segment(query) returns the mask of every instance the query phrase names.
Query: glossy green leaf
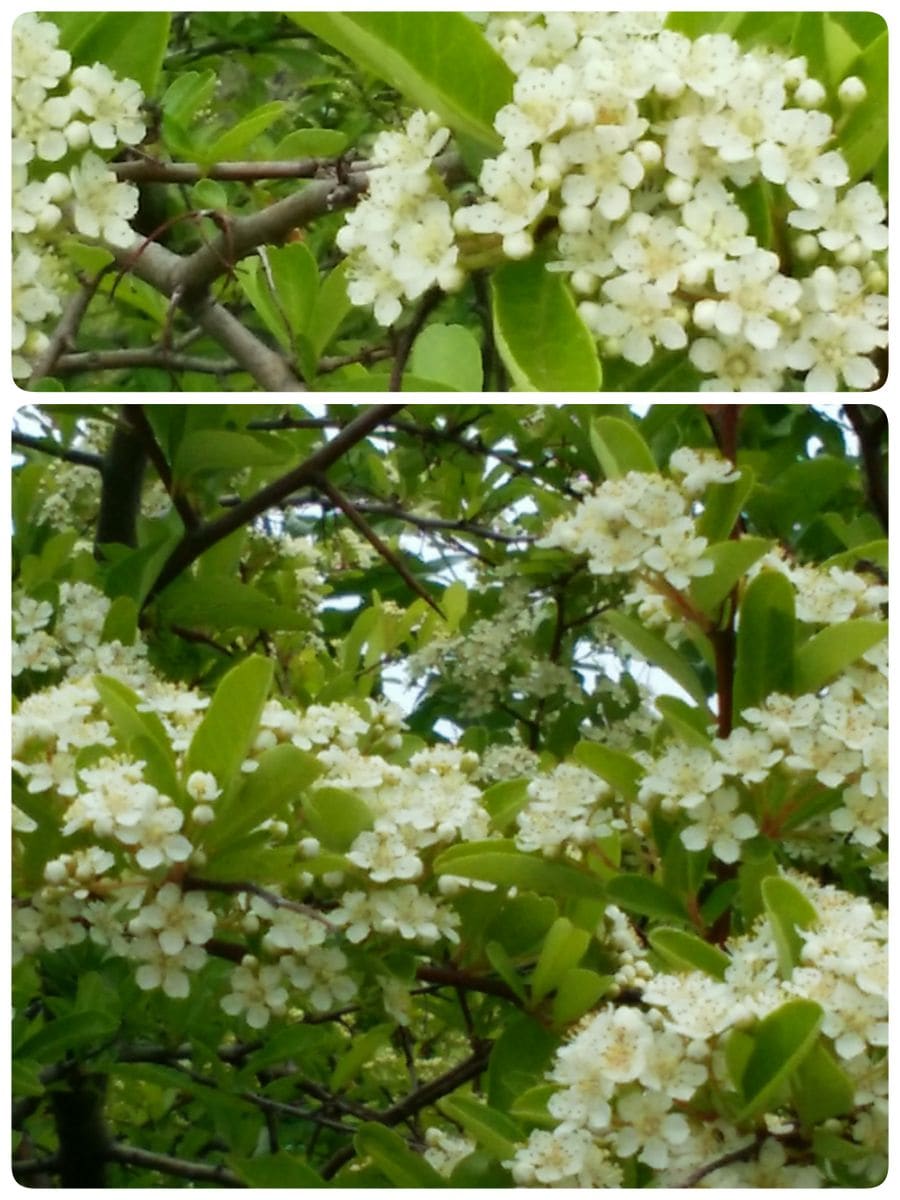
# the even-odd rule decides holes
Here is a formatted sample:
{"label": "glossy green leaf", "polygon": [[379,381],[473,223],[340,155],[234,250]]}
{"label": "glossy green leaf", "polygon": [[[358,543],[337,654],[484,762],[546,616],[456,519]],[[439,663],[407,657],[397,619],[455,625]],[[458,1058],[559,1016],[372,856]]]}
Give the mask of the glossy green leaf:
{"label": "glossy green leaf", "polygon": [[486,841],[466,843],[446,850],[434,859],[433,870],[437,876],[447,874],[501,884],[552,896],[603,896],[603,885],[596,878],[579,870],[519,851],[511,840],[494,839]]}
{"label": "glossy green leaf", "polygon": [[286,105],[283,101],[272,101],[264,104],[254,110],[223,133],[204,149],[202,156],[202,162],[213,164],[238,159],[248,155],[251,159],[258,156],[253,154],[252,148],[264,132],[284,113]]}
{"label": "glossy green leaf", "polygon": [[494,828],[505,833],[512,824],[516,816],[528,802],[527,790],[530,782],[526,779],[502,780],[487,789],[482,796],[482,804],[491,816],[491,821]]}
{"label": "glossy green leaf", "polygon": [[200,725],[195,732],[186,756],[185,776],[197,771],[212,772],[223,791],[229,785],[246,757],[258,730],[259,719],[272,682],[275,664],[269,659],[254,655],[235,666],[221,680]]}
{"label": "glossy green leaf", "polygon": [[458,579],[450,583],[444,591],[440,601],[440,607],[445,616],[448,628],[452,632],[457,632],[461,622],[468,609],[468,589],[464,581]]}
{"label": "glossy green leaf", "polygon": [[161,624],[192,629],[205,629],[225,631],[241,628],[265,631],[309,628],[309,620],[302,612],[274,601],[257,588],[226,575],[208,575],[201,580],[178,580],[161,594],[156,604]]}
{"label": "glossy green leaf", "polygon": [[819,918],[815,907],[799,889],[787,879],[779,876],[772,876],[763,879],[760,885],[762,900],[768,916],[769,923],[778,952],[779,965],[782,977],[789,978],[793,968],[799,964],[804,940],[796,930],[812,928],[818,924]]}
{"label": "glossy green leaf", "polygon": [[107,676],[96,676],[94,684],[114,733],[125,750],[145,741],[156,747],[158,753],[154,758],[155,773],[145,772],[145,778],[165,794],[174,797],[177,791],[174,753],[160,718],[154,712],[140,710],[141,698],[120,681]]}
{"label": "glossy green leaf", "polygon": [[348,134],[340,130],[323,128],[296,129],[279,142],[273,151],[272,158],[276,160],[288,160],[308,158],[335,158],[342,154],[349,144]]}
{"label": "glossy green leaf", "polygon": [[794,1078],[792,1095],[793,1105],[803,1122],[808,1125],[813,1125],[850,1112],[854,1106],[855,1088],[853,1081],[819,1039],[797,1068]]}
{"label": "glossy green leaf", "polygon": [[714,614],[749,568],[772,547],[773,543],[765,539],[753,537],[743,537],[738,539],[719,542],[709,547],[703,556],[714,564],[712,574],[695,577],[691,583],[690,592],[692,600],[701,611],[709,615]]}
{"label": "glossy green leaf", "polygon": [[71,53],[74,65],[92,66],[99,61],[121,78],[132,79],[139,83],[148,99],[154,97],[164,56],[168,43],[171,13],[166,11],[151,12],[135,11],[50,14],[51,18],[60,29],[60,45]]}
{"label": "glossy green leaf", "polygon": [[314,755],[305,752],[287,742],[265,750],[259,757],[257,769],[246,776],[240,787],[215,803],[215,820],[203,830],[202,844],[207,848],[224,845],[246,834],[267,819],[283,819],[298,805],[314,780],[322,773],[323,769]]}
{"label": "glossy green leaf", "polygon": [[756,476],[748,466],[741,466],[739,478],[729,483],[713,483],[708,486],[703,497],[704,510],[697,522],[697,533],[706,538],[711,543],[717,543],[729,537],[748,498],[753,490]]}
{"label": "glossy green leaf", "polygon": [[440,383],[453,390],[467,392],[481,392],[483,380],[481,349],[474,334],[462,325],[430,324],[415,339],[409,362],[410,372],[420,378]]}
{"label": "glossy green leaf", "polygon": [[107,643],[117,641],[126,646],[133,645],[138,633],[138,622],[139,616],[138,605],[132,597],[120,595],[113,600],[105,619],[101,636],[102,641]]}
{"label": "glossy green leaf", "polygon": [[596,392],[600,389],[602,373],[595,343],[580,317],[568,288],[560,274],[547,271],[542,258],[536,255],[526,261],[509,263],[495,271],[491,279],[492,310],[496,343],[503,362],[517,388],[526,391]]}
{"label": "glossy green leaf", "polygon": [[888,628],[886,621],[859,618],[828,626],[812,636],[797,650],[794,667],[794,690],[796,694],[817,691],[886,637]]}
{"label": "glossy green leaf", "polygon": [[352,59],[357,66],[390,84],[415,106],[437,113],[456,133],[464,134],[492,152],[501,142],[493,127],[493,118],[498,109],[512,99],[513,75],[478,27],[460,12],[290,13],[293,20]]}
{"label": "glossy green leaf", "polygon": [[687,914],[679,900],[659,884],[652,880],[640,875],[621,874],[607,884],[607,899],[615,905],[648,917],[683,920],[688,921]]}
{"label": "glossy green leaf", "polygon": [[555,1129],[559,1121],[549,1113],[547,1106],[549,1100],[557,1090],[556,1085],[541,1083],[526,1090],[510,1106],[510,1114],[526,1126],[547,1129]]}
{"label": "glossy green leaf", "polygon": [[658,696],[655,703],[666,723],[679,739],[693,745],[709,749],[712,731],[709,710],[694,707],[677,697],[667,696]]}
{"label": "glossy green leaf", "polygon": [[772,692],[792,694],[794,679],[793,669],[795,628],[793,586],[785,576],[777,571],[764,571],[754,578],[745,591],[741,605],[736,643],[733,713],[736,719],[747,708],[760,704]]}
{"label": "glossy green leaf", "polygon": [[409,1148],[404,1140],[396,1133],[383,1125],[365,1122],[357,1131],[353,1140],[356,1151],[361,1156],[371,1158],[394,1187],[403,1188],[434,1188],[447,1186],[447,1181],[421,1156]]}
{"label": "glossy green leaf", "polygon": [[490,964],[516,997],[524,1004],[527,998],[527,990],[512,958],[501,943],[496,941],[489,941],[485,946],[485,954]]}
{"label": "glossy green leaf", "polygon": [[845,570],[854,570],[859,563],[865,564],[871,563],[887,571],[889,563],[889,544],[887,538],[882,538],[871,541],[861,543],[830,557],[822,564],[826,569],[835,566]]}
{"label": "glossy green leaf", "polygon": [[330,1185],[301,1156],[281,1150],[275,1153],[253,1157],[229,1155],[226,1160],[229,1167],[248,1188],[325,1188]]}
{"label": "glossy green leaf", "polygon": [[320,284],[312,313],[309,319],[307,333],[316,358],[320,356],[335,336],[352,306],[347,295],[347,273],[349,269],[349,259],[343,259],[324,279]]}
{"label": "glossy green leaf", "polygon": [[41,1029],[27,1037],[15,1050],[16,1057],[44,1062],[55,1062],[64,1058],[67,1052],[79,1052],[91,1045],[97,1046],[110,1038],[118,1026],[118,1019],[104,1013],[72,1013],[47,1022]]}
{"label": "glossy green leaf", "polygon": [[524,1139],[524,1133],[512,1118],[488,1105],[464,1096],[451,1096],[439,1102],[438,1108],[443,1114],[473,1137],[477,1144],[501,1161],[511,1159],[515,1153],[516,1145]]}
{"label": "glossy green leaf", "polygon": [[592,741],[582,740],[576,744],[573,754],[577,760],[607,782],[613,789],[630,800],[636,799],[640,781],[645,771],[631,756],[626,753]]}
{"label": "glossy green leaf", "polygon": [[682,687],[695,702],[704,707],[707,703],[706,690],[691,664],[673,647],[660,636],[646,628],[641,622],[621,611],[612,611],[604,614],[602,620],[646,661],[660,668]]}
{"label": "glossy green leaf", "polygon": [[552,1017],[555,1026],[559,1027],[569,1025],[578,1020],[606,993],[613,982],[613,978],[583,967],[572,967],[564,971],[556,983],[556,993],[553,998],[552,1007]]}
{"label": "glossy green leaf", "polygon": [[221,429],[203,429],[189,432],[180,440],[173,465],[173,477],[180,481],[208,471],[233,471],[252,466],[277,466],[286,464],[284,447],[256,437],[251,434]]}
{"label": "glossy green leaf", "polygon": [[723,951],[692,933],[677,928],[658,927],[648,933],[648,939],[652,947],[666,962],[679,971],[686,970],[690,971],[699,970],[719,980],[724,979],[725,972],[731,961],[730,957]]}
{"label": "glossy green leaf", "polygon": [[557,905],[551,897],[541,897],[529,892],[525,892],[508,899],[498,913],[490,921],[485,931],[485,937],[501,944],[510,955],[526,954],[546,935],[557,916]]}
{"label": "glossy green leaf", "polygon": [[326,787],[313,790],[303,801],[303,810],[309,833],[318,839],[327,850],[346,852],[359,834],[373,828],[374,818],[371,811],[362,799],[351,791],[333,787]]}
{"label": "glossy green leaf", "polygon": [[559,917],[550,928],[546,936],[530,980],[530,993],[533,1001],[540,1001],[556,987],[563,973],[580,962],[590,942],[590,934],[574,926],[568,918]]}
{"label": "glossy green leaf", "polygon": [[781,1088],[791,1077],[815,1043],[824,1014],[822,1008],[812,1001],[799,999],[786,1002],[763,1019],[755,1031],[753,1049],[746,1064],[741,1083],[746,1106],[737,1118],[739,1123],[766,1109]]}
{"label": "glossy green leaf", "polygon": [[632,471],[654,474],[659,470],[652,453],[638,430],[629,422],[616,417],[609,416],[596,418],[589,427],[591,445],[606,479],[617,479]]}

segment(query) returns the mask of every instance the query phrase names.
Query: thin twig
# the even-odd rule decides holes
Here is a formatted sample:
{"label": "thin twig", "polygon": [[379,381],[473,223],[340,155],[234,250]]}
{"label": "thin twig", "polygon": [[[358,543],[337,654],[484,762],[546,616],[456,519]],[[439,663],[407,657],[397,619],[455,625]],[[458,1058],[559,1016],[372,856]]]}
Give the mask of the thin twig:
{"label": "thin twig", "polygon": [[131,369],[137,367],[149,367],[172,371],[194,372],[222,376],[241,372],[245,369],[237,362],[229,359],[219,360],[207,356],[182,354],[159,347],[83,351],[59,355],[54,368],[55,375],[97,371]]}
{"label": "thin twig", "polygon": [[175,483],[172,470],[157,440],[155,433],[142,405],[123,405],[121,411],[123,418],[137,434],[141,440],[146,453],[186,529],[192,530],[197,528],[200,523],[199,518],[186,496]]}
{"label": "thin twig", "polygon": [[163,1174],[228,1187],[242,1187],[246,1186],[234,1173],[224,1166],[193,1162],[117,1142],[113,1142],[107,1149],[107,1158],[111,1161],[123,1164],[157,1171]]}
{"label": "thin twig", "polygon": [[34,365],[26,386],[28,390],[34,390],[38,383],[53,372],[56,362],[64,349],[73,347],[76,334],[103,276],[109,271],[111,264],[101,269],[95,276],[88,279],[81,278],[81,287],[69,300],[59,322],[50,337],[47,346]]}
{"label": "thin twig", "polygon": [[63,446],[49,438],[41,438],[14,430],[12,434],[12,443],[25,449],[36,451],[72,464],[99,471],[103,471],[104,459],[103,455]]}
{"label": "thin twig", "polygon": [[326,918],[320,911],[309,905],[287,899],[251,881],[225,881],[207,880],[196,876],[188,875],[181,880],[181,886],[184,891],[204,890],[229,894],[250,894],[262,899],[273,907],[283,909],[304,915],[322,924],[331,932],[336,932],[337,927]]}
{"label": "thin twig", "polygon": [[414,343],[427,318],[443,297],[443,293],[438,288],[432,288],[424,295],[410,321],[399,334],[395,357],[387,389],[393,392],[402,390],[403,375]]}

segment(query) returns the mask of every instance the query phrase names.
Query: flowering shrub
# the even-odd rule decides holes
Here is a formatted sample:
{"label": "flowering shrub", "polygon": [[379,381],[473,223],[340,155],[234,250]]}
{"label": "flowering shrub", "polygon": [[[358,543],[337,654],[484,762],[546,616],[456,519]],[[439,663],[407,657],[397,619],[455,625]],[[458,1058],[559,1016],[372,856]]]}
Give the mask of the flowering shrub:
{"label": "flowering shrub", "polygon": [[[22,381],[99,372],[138,370],[138,389],[154,388],[158,371],[172,371],[193,390],[210,374],[260,389],[652,391],[661,383],[687,391],[867,391],[884,383],[887,340],[886,28],[874,14],[788,13],[771,22],[756,15],[633,13],[192,15],[174,20],[164,13],[140,16],[145,43],[117,39],[122,16],[20,17],[13,36],[13,374]],[[109,332],[110,320],[128,322],[127,354]],[[295,98],[305,87],[323,97],[316,110]]]}
{"label": "flowering shrub", "polygon": [[13,508],[13,1111],[16,1178],[72,1186],[159,1186],[173,1180],[235,1186],[872,1186],[886,1173],[887,983],[887,682],[883,417],[856,405],[828,415],[801,406],[656,406],[639,418],[623,406],[337,406],[93,406],[24,408],[16,421]]}

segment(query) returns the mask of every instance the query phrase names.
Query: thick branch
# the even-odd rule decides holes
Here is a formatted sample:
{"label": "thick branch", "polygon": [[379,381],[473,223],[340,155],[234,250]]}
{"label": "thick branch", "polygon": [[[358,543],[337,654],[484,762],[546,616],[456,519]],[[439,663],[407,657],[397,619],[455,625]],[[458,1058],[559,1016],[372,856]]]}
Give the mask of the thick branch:
{"label": "thick branch", "polygon": [[[852,405],[846,404],[843,409],[859,441],[867,498],[886,535],[889,527],[889,502],[887,473],[882,454],[882,442],[886,436],[888,427],[886,414],[875,406]],[[873,413],[872,417],[865,415],[870,409]]]}
{"label": "thick branch", "polygon": [[95,535],[95,554],[102,553],[99,548],[108,543],[118,543],[133,547],[137,541],[136,526],[146,454],[142,438],[128,423],[124,416],[117,422],[103,466],[100,506]]}
{"label": "thick branch", "polygon": [[59,375],[94,371],[131,369],[137,367],[153,367],[170,371],[182,371],[213,374],[219,376],[235,373],[244,370],[237,362],[196,355],[181,354],[159,346],[154,347],[96,350],[61,354],[54,367],[54,374]]}
{"label": "thick branch", "polygon": [[395,404],[374,406],[364,411],[296,468],[277,479],[209,524],[195,531],[188,531],[162,568],[145,601],[145,606],[208,549],[270,508],[277,505],[294,491],[311,484],[354,446],[363,440],[402,406]]}
{"label": "thick branch", "polygon": [[36,451],[72,464],[102,471],[104,463],[103,456],[92,452],[84,451],[64,446],[48,438],[37,437],[14,430],[12,434],[12,445]]}
{"label": "thick branch", "polygon": [[192,184],[204,179],[243,182],[252,182],[273,179],[312,179],[323,167],[334,164],[330,159],[308,158],[293,160],[226,162],[206,166],[194,163],[169,163],[150,158],[110,164],[118,179],[138,183],[169,183]]}
{"label": "thick branch", "polygon": [[245,1186],[236,1175],[224,1166],[193,1162],[115,1142],[108,1147],[106,1153],[106,1160],[123,1164],[157,1171],[164,1174],[196,1181],[215,1184],[226,1187],[241,1187]]}
{"label": "thick branch", "polygon": [[152,427],[142,405],[127,405],[122,408],[123,417],[130,425],[140,439],[147,455],[181,519],[186,529],[194,529],[199,525],[199,519],[185,495],[178,488],[174,482],[171,468],[157,440]]}

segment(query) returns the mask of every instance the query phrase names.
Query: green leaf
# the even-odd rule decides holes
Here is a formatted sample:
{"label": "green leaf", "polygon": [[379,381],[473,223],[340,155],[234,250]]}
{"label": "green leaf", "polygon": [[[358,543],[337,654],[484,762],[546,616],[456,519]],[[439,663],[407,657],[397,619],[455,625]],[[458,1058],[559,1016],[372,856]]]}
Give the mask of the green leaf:
{"label": "green leaf", "polygon": [[460,624],[468,609],[468,589],[464,581],[457,579],[448,585],[441,598],[440,606],[445,616],[448,629],[454,633],[458,631]]}
{"label": "green leaf", "polygon": [[573,751],[573,757],[603,779],[615,790],[630,800],[636,799],[640,781],[645,771],[629,754],[592,741],[583,740],[578,742]]}
{"label": "green leaf", "polygon": [[368,806],[354,792],[334,787],[316,789],[303,799],[303,810],[309,832],[320,841],[326,849],[342,853],[349,849],[352,843],[359,834],[373,828],[374,818]]}
{"label": "green leaf", "polygon": [[555,1085],[542,1083],[529,1088],[514,1101],[509,1110],[511,1115],[527,1126],[553,1130],[557,1127],[558,1120],[550,1114],[547,1107],[549,1100],[558,1089]]}
{"label": "green leaf", "polygon": [[495,941],[489,941],[485,947],[485,954],[490,964],[519,1000],[524,1004],[527,999],[527,991],[525,985],[516,968],[515,964],[503,945]]}
{"label": "green leaf", "polygon": [[359,1156],[370,1157],[391,1183],[397,1188],[431,1188],[447,1186],[447,1182],[425,1159],[410,1149],[399,1135],[382,1125],[374,1123],[364,1123],[357,1131],[352,1141]]}
{"label": "green leaf", "polygon": [[335,158],[342,154],[349,144],[348,134],[340,130],[320,128],[294,130],[278,143],[272,155],[273,159],[280,160],[302,159],[307,157],[322,158]]}
{"label": "green leaf", "polygon": [[508,263],[494,272],[491,281],[492,308],[495,336],[499,353],[517,388],[528,391],[597,392],[601,385],[602,374],[595,343],[580,317],[568,288],[560,274],[547,271],[543,259],[537,254],[526,261]]}
{"label": "green leaf", "polygon": [[94,680],[94,684],[112,728],[118,739],[126,750],[133,748],[145,741],[156,747],[158,753],[154,758],[154,764],[162,775],[157,774],[152,778],[146,773],[147,780],[164,793],[174,798],[178,790],[174,754],[164,727],[158,716],[153,712],[139,710],[140,698],[131,689],[112,677],[98,676]]}
{"label": "green leaf", "polygon": [[661,637],[647,629],[642,623],[619,610],[605,613],[602,620],[648,662],[660,668],[679,684],[698,705],[705,707],[707,703],[706,690],[690,663],[673,647]]}
{"label": "green leaf", "polygon": [[118,1019],[104,1013],[73,1013],[47,1022],[44,1027],[28,1037],[14,1049],[16,1057],[44,1062],[56,1061],[64,1058],[67,1051],[82,1050],[91,1044],[95,1045],[108,1039],[118,1027]]}
{"label": "green leaf", "polygon": [[547,861],[539,856],[522,853],[510,840],[492,839],[485,841],[468,843],[452,847],[437,856],[432,867],[436,876],[448,874],[502,884],[551,896],[603,896],[603,885],[593,876],[570,867]]}
{"label": "green leaf", "polygon": [[798,1067],[794,1077],[792,1094],[793,1106],[805,1124],[812,1125],[850,1112],[854,1106],[855,1090],[853,1081],[819,1039]]}
{"label": "green leaf", "polygon": [[390,84],[416,106],[437,113],[455,132],[466,135],[488,151],[499,149],[500,140],[493,128],[493,118],[498,109],[512,100],[513,74],[476,25],[462,13],[428,12],[290,13],[293,20],[352,59],[357,66]]}
{"label": "green leaf", "polygon": [[254,655],[232,668],[221,680],[201,723],[195,732],[187,752],[184,770],[186,777],[195,771],[210,771],[224,791],[238,772],[255,738],[261,713],[269,692],[274,672],[274,663],[269,659]]}
{"label": "green leaf", "polygon": [[544,1076],[560,1043],[560,1036],[548,1030],[528,1014],[522,1014],[517,1018],[508,1019],[492,1050],[487,1073],[487,1101],[492,1108],[507,1112],[516,1101],[533,1086],[544,1082]]}
{"label": "green leaf", "polygon": [[741,604],[736,646],[733,713],[736,720],[746,708],[761,704],[770,693],[792,694],[793,686],[793,672],[795,628],[793,587],[787,578],[778,571],[764,571],[755,577],[747,588]]}
{"label": "green leaf", "polygon": [[608,882],[606,890],[608,901],[618,906],[645,916],[688,921],[688,915],[679,900],[659,884],[641,875],[623,874]]}
{"label": "green leaf", "polygon": [[258,768],[244,778],[242,785],[217,801],[215,807],[215,820],[203,830],[202,845],[207,848],[222,846],[246,834],[268,818],[283,818],[297,806],[310,784],[324,771],[316,758],[288,743],[266,749],[258,760]]}
{"label": "green leaf", "polygon": [[686,970],[690,971],[699,970],[719,980],[724,979],[725,972],[731,961],[730,957],[724,951],[693,934],[680,929],[664,927],[658,927],[648,934],[649,943],[665,961],[679,971]]}
{"label": "green leaf", "polygon": [[857,182],[869,174],[886,153],[888,142],[888,35],[886,27],[884,32],[868,44],[854,65],[853,71],[866,85],[867,97],[850,115],[840,133],[839,148],[846,159],[850,170],[851,183]]}
{"label": "green leaf", "polygon": [[502,945],[509,955],[524,955],[535,947],[547,933],[557,916],[557,905],[551,897],[541,897],[525,891],[507,900],[497,914],[490,921],[485,931],[485,937]]}
{"label": "green leaf", "polygon": [[346,279],[349,268],[349,259],[343,259],[327,276],[320,285],[314,307],[308,323],[307,334],[317,360],[334,337],[352,306],[347,295]]}
{"label": "green leaf", "polygon": [[215,72],[210,70],[202,73],[191,71],[179,74],[167,89],[161,101],[162,113],[162,132],[167,146],[174,152],[189,157],[195,149],[194,140],[189,132],[195,123],[196,113],[209,104],[216,89],[218,80]]}
{"label": "green leaf", "polygon": [[60,29],[60,45],[72,54],[73,66],[82,65],[92,66],[99,61],[121,78],[133,79],[141,85],[147,99],[154,96],[168,40],[171,12],[124,11],[118,12],[52,14],[51,18]]}
{"label": "green leaf", "polygon": [[708,749],[710,745],[709,709],[701,709],[693,707],[676,697],[662,695],[655,698],[656,706],[666,723],[679,738],[689,744]]}
{"label": "green leaf", "polygon": [[603,976],[592,970],[581,967],[571,967],[563,972],[556,984],[556,991],[552,1005],[552,1017],[555,1026],[559,1027],[569,1025],[583,1016],[607,992],[613,981],[612,976]]}
{"label": "green leaf", "polygon": [[463,1096],[452,1096],[439,1102],[438,1109],[448,1118],[461,1127],[474,1138],[477,1144],[501,1161],[511,1159],[515,1152],[516,1144],[523,1140],[525,1134],[515,1121],[505,1114],[485,1104]]}
{"label": "green leaf", "polygon": [[800,962],[803,940],[797,930],[814,928],[820,920],[815,907],[797,887],[781,876],[771,876],[763,879],[760,885],[761,894],[778,953],[780,971],[784,978],[789,978],[793,969]]}
{"label": "green leaf", "polygon": [[430,324],[415,339],[409,362],[410,371],[413,375],[442,384],[456,391],[481,392],[483,380],[481,349],[475,336],[470,330],[460,325]]}
{"label": "green leaf", "polygon": [[740,478],[729,483],[713,483],[708,486],[703,498],[704,510],[697,522],[697,534],[706,538],[711,543],[716,543],[728,538],[732,531],[744,505],[755,485],[755,475],[749,467],[743,466],[740,471]]}
{"label": "green leaf", "polygon": [[858,544],[825,560],[822,564],[825,569],[836,566],[844,570],[853,570],[859,562],[873,563],[887,571],[889,563],[889,544],[887,538],[881,538],[875,540]]}
{"label": "green leaf", "polygon": [[255,109],[244,118],[228,129],[203,150],[201,157],[202,163],[213,164],[240,158],[285,111],[286,106],[284,101],[271,101]]}
{"label": "green leaf", "polygon": [[808,692],[814,692],[833,679],[870,649],[885,638],[888,628],[887,622],[860,618],[828,626],[815,634],[797,650],[794,666],[794,692],[799,695]]}
{"label": "green leaf", "polygon": [[113,600],[104,622],[101,639],[105,643],[117,641],[126,646],[133,645],[137,636],[139,615],[138,606],[134,599],[128,596],[120,595]]}
{"label": "green leaf", "polygon": [[180,440],[173,465],[173,477],[180,482],[207,471],[232,471],[254,466],[266,467],[283,465],[285,461],[285,448],[249,434],[220,429],[203,429],[189,432]]}
{"label": "green leaf", "polygon": [[349,1050],[339,1058],[330,1078],[329,1087],[331,1091],[338,1092],[354,1079],[365,1064],[370,1061],[381,1048],[388,1043],[394,1028],[394,1023],[386,1023],[375,1026],[361,1034],[355,1035]]}
{"label": "green leaf", "polygon": [[655,474],[659,469],[649,447],[633,424],[620,418],[607,416],[594,419],[590,427],[590,439],[592,447],[605,477],[610,480],[619,478],[632,471],[637,472]]}
{"label": "green leaf", "polygon": [[225,1159],[228,1165],[248,1188],[324,1188],[330,1185],[308,1163],[304,1158],[286,1151],[261,1156],[247,1157],[230,1155]]}
{"label": "green leaf", "polygon": [[703,612],[709,615],[714,614],[749,568],[772,547],[773,543],[765,539],[753,537],[743,537],[738,539],[719,542],[708,547],[703,557],[713,562],[713,570],[711,574],[694,578],[691,583],[690,592],[693,603]]}
{"label": "green leaf", "polygon": [[570,968],[578,965],[590,942],[590,933],[573,926],[571,921],[564,917],[558,917],[547,934],[530,980],[530,990],[533,1001],[540,1001],[555,988],[561,975]]}
{"label": "green leaf", "polygon": [[226,631],[241,628],[265,631],[309,628],[309,620],[302,612],[272,600],[257,588],[225,575],[209,574],[201,580],[179,580],[165,589],[156,603],[161,622],[165,625],[186,627],[191,629],[206,628],[217,631]]}
{"label": "green leaf", "polygon": [[753,1048],[743,1073],[741,1085],[746,1105],[737,1118],[738,1124],[763,1111],[784,1084],[788,1081],[815,1043],[824,1014],[822,1008],[812,1001],[797,999],[785,1003],[764,1018],[755,1031]]}

